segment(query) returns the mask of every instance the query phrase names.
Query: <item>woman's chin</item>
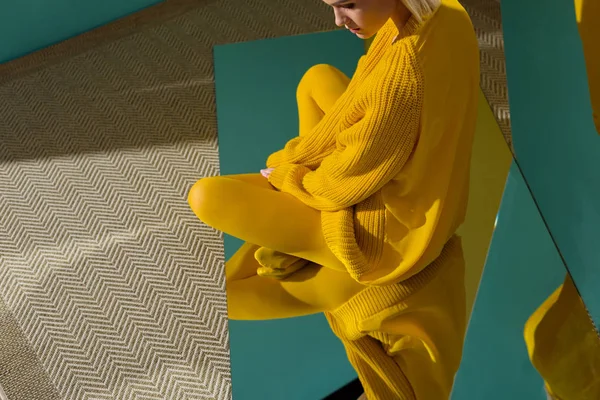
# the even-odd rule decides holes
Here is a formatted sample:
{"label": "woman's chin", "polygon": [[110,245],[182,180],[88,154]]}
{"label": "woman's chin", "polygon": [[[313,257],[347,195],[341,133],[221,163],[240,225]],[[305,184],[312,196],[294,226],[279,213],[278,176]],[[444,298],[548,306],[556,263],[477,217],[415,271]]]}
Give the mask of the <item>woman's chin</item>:
{"label": "woman's chin", "polygon": [[365,33],[366,32],[360,31],[355,33],[356,36],[361,39],[364,40],[370,39],[373,35]]}

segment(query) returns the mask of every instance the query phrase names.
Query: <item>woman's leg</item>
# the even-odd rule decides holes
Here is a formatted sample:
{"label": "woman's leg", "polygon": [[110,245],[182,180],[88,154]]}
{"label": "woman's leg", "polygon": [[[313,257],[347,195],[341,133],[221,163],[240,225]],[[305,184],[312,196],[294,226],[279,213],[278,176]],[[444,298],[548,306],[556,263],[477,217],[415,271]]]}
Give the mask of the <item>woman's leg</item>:
{"label": "woman's leg", "polygon": [[[288,195],[277,192],[259,173],[204,179],[196,183],[189,194],[189,202],[196,215],[207,224],[247,241],[226,264],[227,289],[229,308],[229,318],[234,319],[262,319],[283,318],[316,313],[335,308],[364,288],[349,276],[339,261],[328,249],[321,231],[320,213]],[[317,65],[307,71],[298,85],[297,96],[300,135],[308,134],[345,91],[350,81],[342,72],[328,65]],[[277,280],[258,277],[256,271],[261,265],[256,261],[255,254],[259,247],[265,247],[313,261],[312,265],[305,267],[286,280]],[[326,265],[332,268],[323,268],[319,265]]]}
{"label": "woman's leg", "polygon": [[[310,68],[304,75],[299,84],[296,92],[299,120],[299,135],[303,136],[309,134],[347,89],[350,79],[336,68],[325,64],[320,64]],[[279,279],[286,278],[305,266],[305,260],[267,247],[262,247],[254,254],[260,265],[259,275]]]}
{"label": "woman's leg", "polygon": [[[189,204],[199,219],[208,225],[245,241],[299,257],[333,269],[345,271],[345,267],[328,248],[321,227],[321,213],[305,204],[289,194],[280,192],[272,188],[263,187],[226,176],[203,178],[195,184],[189,194]],[[267,180],[258,174],[255,179]]]}
{"label": "woman's leg", "polygon": [[312,67],[305,73],[298,86],[296,95],[298,108],[299,120],[299,132],[300,136],[307,135],[319,122],[322,118],[333,106],[338,99],[345,91],[351,80],[344,73],[332,66],[325,64],[320,64]]}
{"label": "woman's leg", "polygon": [[582,301],[570,276],[567,274],[563,284],[531,315],[525,326],[524,335],[530,359],[533,365],[544,379],[548,392],[559,399],[600,399],[600,382],[597,375],[600,370],[600,340]]}
{"label": "woman's leg", "polygon": [[[265,278],[255,274],[244,279],[227,280],[228,315],[231,320],[264,320],[295,317],[319,313],[337,308],[364,288],[350,277],[346,272],[337,271],[312,263],[297,272],[288,279],[280,280]],[[252,256],[259,246],[248,245],[248,247],[242,247],[226,264],[226,271],[237,270],[255,271],[260,266]]]}
{"label": "woman's leg", "polygon": [[[327,247],[321,228],[320,212],[307,206],[289,194],[278,192],[259,174],[206,178],[198,181],[190,192],[189,203],[200,220],[211,226],[241,239],[247,241],[226,264],[227,290],[230,319],[254,320],[284,318],[317,313],[336,308],[364,288],[350,277],[341,263]],[[253,255],[262,246],[312,261],[312,264],[298,271],[289,278],[281,281],[257,276],[256,271],[260,266]]]}

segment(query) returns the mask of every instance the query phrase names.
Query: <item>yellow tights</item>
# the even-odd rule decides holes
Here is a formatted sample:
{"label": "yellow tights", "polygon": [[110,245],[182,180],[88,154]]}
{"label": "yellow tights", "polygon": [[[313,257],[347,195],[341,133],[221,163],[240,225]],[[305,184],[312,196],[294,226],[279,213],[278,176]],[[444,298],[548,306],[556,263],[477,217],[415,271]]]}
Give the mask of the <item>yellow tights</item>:
{"label": "yellow tights", "polygon": [[[229,315],[230,319],[257,320],[293,317],[323,312],[337,307],[364,288],[345,272],[345,268],[329,249],[322,234],[320,212],[306,205],[291,195],[276,191],[264,176],[256,174],[213,177],[201,179],[194,185],[189,194],[189,203],[198,218],[208,225],[243,240],[244,244],[226,264],[226,272]],[[298,86],[297,95],[300,135],[307,135],[345,91],[350,81],[342,72],[328,65],[317,65],[306,73]],[[259,247],[264,247],[308,260],[312,262],[285,280],[266,279],[257,275],[257,270],[260,266],[254,256]]]}
{"label": "yellow tights", "polygon": [[531,361],[545,381],[548,391],[555,399],[564,400],[585,400],[600,399],[600,381],[597,376],[600,371],[600,339],[593,326],[582,301],[569,275],[567,275],[564,282],[530,317],[525,326],[525,339]]}

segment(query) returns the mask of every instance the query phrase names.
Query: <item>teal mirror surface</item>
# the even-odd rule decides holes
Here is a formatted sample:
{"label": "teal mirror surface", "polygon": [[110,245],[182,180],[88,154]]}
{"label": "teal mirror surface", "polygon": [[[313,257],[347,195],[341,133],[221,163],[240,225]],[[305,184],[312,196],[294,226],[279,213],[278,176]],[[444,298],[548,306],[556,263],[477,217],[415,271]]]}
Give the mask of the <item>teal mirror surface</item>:
{"label": "teal mirror surface", "polygon": [[0,4],[0,63],[5,62],[41,49],[93,29],[160,2],[162,0],[129,0],[125,1],[117,0],[87,1],[65,0],[24,0],[14,1],[2,0]]}
{"label": "teal mirror surface", "polygon": [[[501,0],[513,140],[516,158],[540,211],[596,326],[600,325],[600,247],[597,242],[600,237],[600,137],[594,127],[587,72],[597,75],[598,71],[587,71],[581,38],[578,29],[573,0]],[[600,15],[585,17],[595,19],[597,25]]]}
{"label": "teal mirror surface", "polygon": [[485,399],[490,400],[546,400],[549,392],[554,394],[556,399],[596,399],[600,392],[600,382],[595,375],[600,368],[600,339],[571,280],[517,165],[513,163],[510,171],[490,248],[466,336],[462,361],[454,383],[451,400]]}

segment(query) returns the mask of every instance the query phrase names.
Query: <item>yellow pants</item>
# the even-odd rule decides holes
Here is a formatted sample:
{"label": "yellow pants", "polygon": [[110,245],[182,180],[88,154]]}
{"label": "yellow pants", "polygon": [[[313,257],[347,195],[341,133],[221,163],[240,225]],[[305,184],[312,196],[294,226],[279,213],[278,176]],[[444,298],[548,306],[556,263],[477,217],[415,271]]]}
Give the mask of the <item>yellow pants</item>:
{"label": "yellow pants", "polygon": [[[339,306],[364,288],[347,274],[344,266],[329,249],[322,232],[320,211],[313,209],[291,195],[277,191],[264,176],[253,174],[203,178],[195,184],[189,194],[189,203],[194,212],[204,223],[246,242],[226,264],[226,271],[229,317],[238,320],[256,320],[294,317],[322,312]],[[346,89],[350,80],[340,71],[330,66],[320,65],[309,69],[298,86],[297,95],[300,135],[308,134]],[[312,261],[309,265],[296,272],[292,277],[282,280],[266,279],[257,275],[258,264],[254,254],[259,247],[264,247]]]}
{"label": "yellow pants", "polygon": [[545,381],[547,390],[555,399],[566,400],[591,400],[600,399],[600,338],[595,330],[582,301],[569,275],[568,274],[564,282],[536,311],[528,320],[525,327],[525,339],[531,361]]}
{"label": "yellow pants", "polygon": [[[329,250],[322,234],[320,212],[307,206],[292,196],[275,190],[261,174],[240,175],[205,178],[197,182],[189,193],[189,203],[194,212],[204,223],[246,241],[232,258],[225,263],[229,317],[238,320],[260,320],[293,317],[324,312],[336,334],[345,345],[350,361],[356,369],[369,399],[447,399],[460,358],[465,327],[464,263],[460,239],[452,238],[437,261],[420,273],[400,284],[381,287],[365,287],[351,278],[340,261]],[[309,133],[346,89],[349,79],[335,68],[323,64],[310,69],[300,82],[297,92],[300,136]],[[258,263],[254,254],[261,246],[308,260],[309,264],[284,280],[269,279],[257,275]]]}
{"label": "yellow pants", "polygon": [[454,376],[459,367],[466,325],[466,304],[464,282],[465,265],[460,237],[453,237],[446,245],[440,256],[422,272],[398,284],[380,287],[369,287],[338,308],[325,313],[334,332],[344,344],[350,361],[358,373],[368,399],[379,400],[402,400],[406,399],[427,400],[448,399],[452,388]]}

